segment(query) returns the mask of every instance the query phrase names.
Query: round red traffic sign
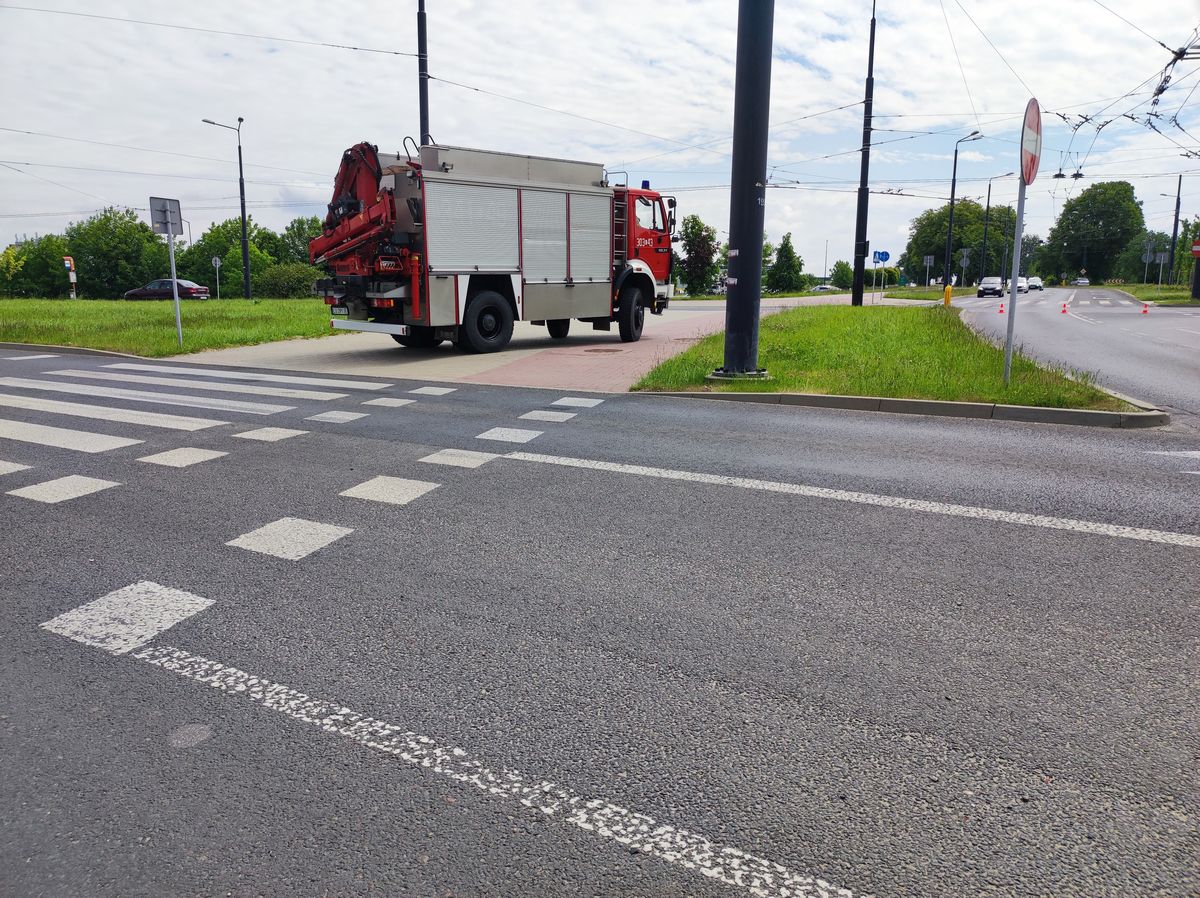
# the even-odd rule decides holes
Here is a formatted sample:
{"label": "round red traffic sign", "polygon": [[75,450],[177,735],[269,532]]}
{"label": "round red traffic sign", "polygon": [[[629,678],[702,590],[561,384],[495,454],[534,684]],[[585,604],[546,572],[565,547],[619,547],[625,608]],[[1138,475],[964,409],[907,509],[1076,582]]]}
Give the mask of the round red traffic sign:
{"label": "round red traffic sign", "polygon": [[1042,129],[1040,109],[1037,99],[1031,98],[1028,103],[1025,113],[1021,145],[1020,162],[1023,182],[1027,185],[1032,184],[1038,171],[1042,146]]}
{"label": "round red traffic sign", "polygon": [[1198,240],[1193,243],[1192,250],[1192,255],[1195,257],[1200,257],[1200,240]]}

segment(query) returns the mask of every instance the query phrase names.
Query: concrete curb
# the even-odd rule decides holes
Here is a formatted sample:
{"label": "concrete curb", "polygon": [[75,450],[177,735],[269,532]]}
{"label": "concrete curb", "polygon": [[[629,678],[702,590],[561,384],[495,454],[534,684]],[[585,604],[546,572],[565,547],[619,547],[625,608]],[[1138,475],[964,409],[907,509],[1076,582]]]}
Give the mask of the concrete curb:
{"label": "concrete curb", "polygon": [[1142,428],[1168,425],[1171,417],[1166,412],[1137,403],[1149,410],[1134,412],[1122,412],[1017,406],[1000,404],[817,394],[783,393],[675,392],[656,392],[640,394],[676,398],[717,400],[897,413],[1041,423],[1120,428]]}
{"label": "concrete curb", "polygon": [[147,358],[133,354],[83,347],[48,344],[34,344],[0,341],[0,350],[11,350],[37,352],[50,352],[111,356],[120,358],[143,359]]}

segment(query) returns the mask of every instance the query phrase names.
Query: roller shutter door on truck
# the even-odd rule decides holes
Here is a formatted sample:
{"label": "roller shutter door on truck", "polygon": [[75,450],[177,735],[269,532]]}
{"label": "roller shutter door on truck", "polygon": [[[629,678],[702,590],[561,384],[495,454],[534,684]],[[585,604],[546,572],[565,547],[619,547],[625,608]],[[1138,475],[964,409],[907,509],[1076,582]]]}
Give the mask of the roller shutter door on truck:
{"label": "roller shutter door on truck", "polygon": [[442,272],[464,272],[487,271],[516,272],[518,268],[518,235],[517,190],[513,188],[442,182],[426,178],[425,184],[425,207],[427,262],[432,270]]}

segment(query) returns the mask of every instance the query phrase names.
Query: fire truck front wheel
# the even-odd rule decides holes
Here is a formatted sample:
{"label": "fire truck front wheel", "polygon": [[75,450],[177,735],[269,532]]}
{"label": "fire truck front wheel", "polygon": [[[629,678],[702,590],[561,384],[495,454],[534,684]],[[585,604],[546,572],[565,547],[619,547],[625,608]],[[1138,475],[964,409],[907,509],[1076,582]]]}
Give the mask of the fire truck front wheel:
{"label": "fire truck front wheel", "polygon": [[511,339],[514,325],[513,311],[506,298],[495,291],[482,291],[472,298],[466,309],[459,331],[459,346],[468,351],[481,353],[497,351],[505,347]]}
{"label": "fire truck front wheel", "polygon": [[617,318],[621,342],[634,342],[640,339],[644,323],[645,309],[642,303],[642,291],[636,286],[631,285],[623,287],[619,296]]}

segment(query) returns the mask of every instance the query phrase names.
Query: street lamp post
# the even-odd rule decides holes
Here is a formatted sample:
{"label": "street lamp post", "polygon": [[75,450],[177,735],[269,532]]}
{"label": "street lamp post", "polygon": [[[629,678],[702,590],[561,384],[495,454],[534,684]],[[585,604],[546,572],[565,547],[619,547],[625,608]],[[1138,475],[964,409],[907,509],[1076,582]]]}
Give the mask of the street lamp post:
{"label": "street lamp post", "polygon": [[[1178,175],[1177,190],[1175,197],[1175,207],[1174,222],[1170,247],[1169,251],[1170,255],[1168,264],[1171,275],[1171,283],[1174,283],[1176,251],[1178,236],[1182,179],[1182,174]],[[1169,193],[1160,195],[1170,197]]]}
{"label": "street lamp post", "polygon": [[241,221],[241,242],[243,269],[243,290],[245,299],[251,299],[251,289],[245,192],[243,166],[242,149],[240,138],[240,129],[244,119],[239,115],[237,127],[224,124],[208,119],[201,119],[205,123],[235,131],[237,135]]}
{"label": "street lamp post", "polygon": [[188,234],[188,243],[189,247],[193,244],[191,230],[190,221],[185,219],[181,219],[186,226],[187,224]]}
{"label": "street lamp post", "polygon": [[945,307],[950,305],[952,293],[951,276],[951,266],[952,242],[957,166],[959,145],[964,142],[968,142],[981,139],[983,135],[977,130],[955,142],[950,199],[948,228],[946,242],[943,277],[944,301]]}
{"label": "street lamp post", "polygon": [[993,177],[988,179],[988,184],[987,201],[985,209],[985,220],[984,229],[980,279],[986,276],[987,257],[988,230],[990,214],[990,201],[992,181],[996,179],[1011,176],[1014,172],[1010,172],[1003,175]]}

